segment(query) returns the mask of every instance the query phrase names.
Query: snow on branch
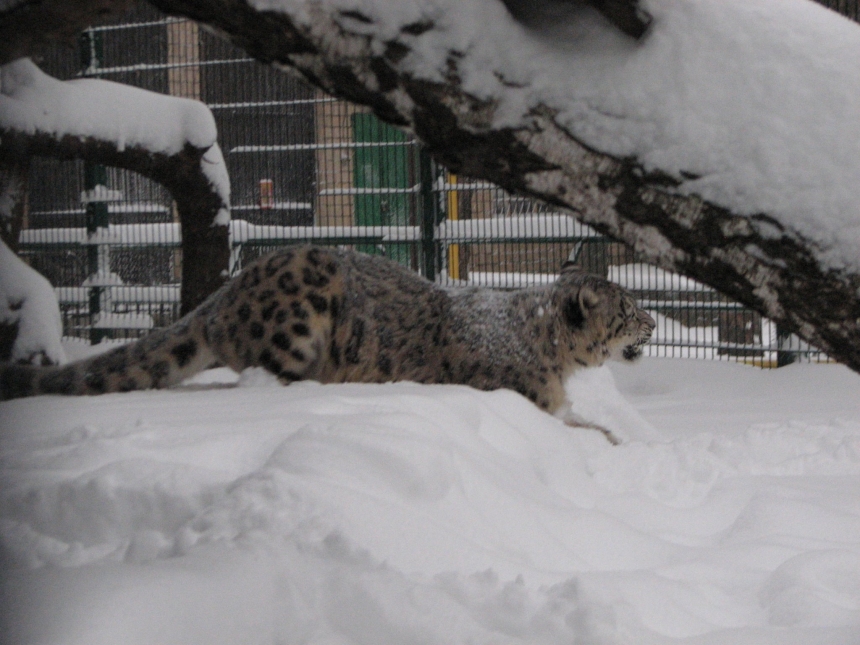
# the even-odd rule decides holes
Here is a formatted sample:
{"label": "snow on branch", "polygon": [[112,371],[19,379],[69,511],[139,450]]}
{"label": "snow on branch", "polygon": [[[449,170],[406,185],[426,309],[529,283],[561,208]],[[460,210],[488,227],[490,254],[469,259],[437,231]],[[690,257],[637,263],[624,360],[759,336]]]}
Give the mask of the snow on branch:
{"label": "snow on branch", "polygon": [[59,81],[43,73],[27,58],[0,67],[0,161],[25,160],[32,156],[49,156],[62,159],[78,159],[131,170],[159,182],[167,188],[176,202],[181,224],[185,259],[183,263],[183,310],[190,310],[222,283],[229,256],[228,236],[230,185],[225,162],[216,141],[217,131],[212,114],[204,104],[190,99],[167,96],[104,80],[86,79]]}
{"label": "snow on branch", "polygon": [[[0,67],[0,128],[10,136],[53,141],[57,147],[75,147],[68,139],[88,140],[93,148],[100,144],[113,149],[119,158],[129,149],[151,157],[153,166],[174,158],[188,148],[200,151],[200,170],[222,202],[224,210],[229,208],[229,178],[217,142],[217,130],[213,116],[205,104],[194,100],[164,95],[126,85],[98,79],[80,79],[60,81],[45,74],[28,58]],[[158,171],[131,168],[148,175]],[[5,149],[10,145],[0,140]]]}

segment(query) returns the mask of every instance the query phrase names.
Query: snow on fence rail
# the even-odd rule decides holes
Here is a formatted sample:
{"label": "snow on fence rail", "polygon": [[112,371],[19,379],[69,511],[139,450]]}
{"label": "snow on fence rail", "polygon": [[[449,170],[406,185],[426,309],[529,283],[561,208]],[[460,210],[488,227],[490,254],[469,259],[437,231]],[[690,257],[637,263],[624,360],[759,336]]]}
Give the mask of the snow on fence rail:
{"label": "snow on fence rail", "polygon": [[[176,284],[153,286],[117,285],[109,287],[111,291],[111,299],[114,304],[138,304],[142,303],[175,304],[180,304],[180,286]],[[62,286],[55,288],[55,292],[60,302],[64,304],[86,306],[89,302],[91,287],[74,287]]]}
{"label": "snow on fence rail", "polygon": [[538,285],[545,285],[550,284],[556,280],[557,276],[553,274],[545,274],[514,272],[485,272],[471,271],[468,276],[467,280],[452,280],[444,273],[436,280],[445,286],[473,286],[485,288],[504,289],[518,289]]}
{"label": "snow on fence rail", "polygon": [[[156,246],[180,246],[181,242],[179,223],[147,223],[143,224],[112,224],[91,234],[83,227],[24,229],[19,236],[19,246],[24,250],[36,247],[55,247],[73,245],[85,246],[98,245],[125,246],[147,245]],[[230,224],[230,239],[232,245],[281,241],[292,242],[319,240],[377,240],[389,242],[413,242],[421,239],[421,229],[417,226],[291,226],[254,224],[244,220],[233,220]]]}
{"label": "snow on fence rail", "polygon": [[[574,242],[586,238],[600,238],[599,234],[567,215],[536,215],[454,221],[446,220],[435,229],[433,240],[442,243],[455,243],[518,240],[531,240],[542,241],[554,239]],[[265,242],[319,240],[377,240],[383,242],[414,242],[423,240],[421,226],[300,226],[260,225],[239,219],[230,222],[230,238],[233,245]],[[181,242],[179,223],[147,223],[143,224],[112,224],[91,234],[83,227],[25,229],[20,233],[19,244],[23,249],[40,246],[88,245],[105,245],[132,246],[136,245],[179,246]],[[311,204],[291,203],[290,208],[303,208]]]}
{"label": "snow on fence rail", "polygon": [[181,239],[179,223],[148,223],[144,224],[112,224],[107,227],[99,228],[90,235],[85,227],[50,228],[28,229],[22,230],[19,237],[19,246],[23,249],[40,246],[44,247],[76,245],[82,246],[103,245],[129,246],[136,245],[179,246]]}
{"label": "snow on fence rail", "polygon": [[628,289],[636,291],[676,291],[710,293],[715,292],[712,288],[685,276],[679,275],[651,265],[640,263],[610,266],[608,272],[608,279]]}
{"label": "snow on fence rail", "polygon": [[234,245],[252,243],[286,241],[291,242],[321,240],[376,240],[388,242],[413,242],[421,239],[421,229],[417,226],[296,226],[258,225],[240,220],[236,220],[231,223],[231,240]]}
{"label": "snow on fence rail", "polygon": [[561,240],[574,242],[586,238],[597,238],[602,236],[589,227],[579,222],[571,216],[559,214],[539,214],[541,215],[500,217],[483,219],[446,220],[436,228],[435,239],[440,242],[456,243],[516,240]]}

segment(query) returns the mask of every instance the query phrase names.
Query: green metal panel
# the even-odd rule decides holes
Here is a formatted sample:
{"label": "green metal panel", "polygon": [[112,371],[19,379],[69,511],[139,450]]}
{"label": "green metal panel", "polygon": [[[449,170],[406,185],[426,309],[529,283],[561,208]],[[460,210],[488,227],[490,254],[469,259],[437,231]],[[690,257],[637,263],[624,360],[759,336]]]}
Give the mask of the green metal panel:
{"label": "green metal panel", "polygon": [[[409,141],[405,133],[381,121],[372,114],[353,114],[352,118],[355,143],[369,145],[356,147],[354,157],[354,182],[357,189],[381,189],[379,194],[355,194],[356,225],[365,226],[393,226],[410,225],[410,214],[411,194],[407,192],[396,192],[386,193],[384,189],[397,189],[404,190],[410,188]],[[378,246],[360,245],[359,250],[367,253],[382,254],[407,266],[411,263],[410,246],[403,244],[387,244]]]}

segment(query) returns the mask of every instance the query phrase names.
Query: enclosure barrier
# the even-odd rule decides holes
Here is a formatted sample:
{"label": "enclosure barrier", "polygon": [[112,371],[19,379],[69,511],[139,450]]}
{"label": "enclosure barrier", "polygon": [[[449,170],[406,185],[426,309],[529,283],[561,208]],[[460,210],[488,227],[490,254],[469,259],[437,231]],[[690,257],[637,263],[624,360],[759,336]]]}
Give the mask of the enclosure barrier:
{"label": "enclosure barrier", "polygon": [[[59,48],[45,58],[42,67],[57,78],[93,76],[205,102],[214,114],[231,181],[230,272],[232,276],[255,257],[286,245],[308,242],[347,247],[386,256],[445,286],[465,285],[507,289],[550,283],[568,258],[630,289],[658,322],[654,340],[646,349],[648,355],[734,360],[769,366],[798,360],[827,360],[825,356],[747,308],[694,281],[641,262],[628,247],[600,235],[568,213],[508,193],[491,183],[453,175],[432,163],[410,136],[384,123],[360,107],[327,96],[300,81],[265,66],[189,22],[163,16],[142,5],[127,24],[91,28],[81,40],[79,58]],[[56,286],[67,335],[90,339],[134,337],[177,320],[179,310],[180,234],[174,206],[163,186],[123,170],[36,158],[30,169],[28,210],[18,252]],[[856,12],[856,1],[839,9]]]}

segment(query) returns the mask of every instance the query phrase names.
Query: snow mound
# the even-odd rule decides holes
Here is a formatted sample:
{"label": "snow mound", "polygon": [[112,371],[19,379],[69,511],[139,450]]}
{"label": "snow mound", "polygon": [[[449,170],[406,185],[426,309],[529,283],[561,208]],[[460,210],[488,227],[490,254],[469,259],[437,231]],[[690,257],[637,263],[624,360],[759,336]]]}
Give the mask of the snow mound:
{"label": "snow mound", "polygon": [[58,302],[52,286],[46,279],[21,260],[0,239],[0,324],[15,333],[8,360],[37,364],[63,364],[66,358],[61,342],[62,334],[62,323]]}

